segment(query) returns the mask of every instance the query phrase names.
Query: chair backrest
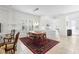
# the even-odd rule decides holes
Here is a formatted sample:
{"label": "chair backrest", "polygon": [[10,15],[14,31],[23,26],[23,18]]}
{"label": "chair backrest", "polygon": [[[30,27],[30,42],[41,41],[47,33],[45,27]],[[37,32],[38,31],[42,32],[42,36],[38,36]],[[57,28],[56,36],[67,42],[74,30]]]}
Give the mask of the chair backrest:
{"label": "chair backrest", "polygon": [[15,33],[15,29],[11,30],[11,35],[14,35]]}
{"label": "chair backrest", "polygon": [[18,32],[16,35],[14,43],[14,48],[17,43],[19,36],[20,33]]}

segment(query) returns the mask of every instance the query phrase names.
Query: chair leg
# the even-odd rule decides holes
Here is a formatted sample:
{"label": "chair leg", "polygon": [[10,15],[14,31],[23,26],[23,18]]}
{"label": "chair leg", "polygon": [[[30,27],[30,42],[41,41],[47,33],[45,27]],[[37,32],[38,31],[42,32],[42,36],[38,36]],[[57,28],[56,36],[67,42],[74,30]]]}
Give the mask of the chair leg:
{"label": "chair leg", "polygon": [[7,54],[6,50],[5,53],[6,54]]}
{"label": "chair leg", "polygon": [[6,54],[15,54],[15,51],[13,50],[9,50],[11,51],[5,51]]}

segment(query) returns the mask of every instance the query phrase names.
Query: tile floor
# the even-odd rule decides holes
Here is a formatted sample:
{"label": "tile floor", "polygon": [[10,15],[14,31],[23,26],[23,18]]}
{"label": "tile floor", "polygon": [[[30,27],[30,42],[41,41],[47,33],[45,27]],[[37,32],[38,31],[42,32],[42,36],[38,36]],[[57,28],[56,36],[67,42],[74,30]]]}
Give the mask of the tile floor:
{"label": "tile floor", "polygon": [[[61,37],[57,39],[60,43],[55,46],[46,53],[47,54],[78,54],[79,52],[79,36],[72,36],[68,37]],[[17,48],[17,50],[16,54],[33,54],[23,43],[19,40]]]}
{"label": "tile floor", "polygon": [[[65,37],[61,36],[63,37],[55,36],[58,37],[54,40],[58,40],[60,43],[55,46],[46,53],[47,54],[79,54],[79,35],[74,35],[69,37]],[[19,40],[17,45],[17,49],[16,54],[33,54],[23,43]]]}

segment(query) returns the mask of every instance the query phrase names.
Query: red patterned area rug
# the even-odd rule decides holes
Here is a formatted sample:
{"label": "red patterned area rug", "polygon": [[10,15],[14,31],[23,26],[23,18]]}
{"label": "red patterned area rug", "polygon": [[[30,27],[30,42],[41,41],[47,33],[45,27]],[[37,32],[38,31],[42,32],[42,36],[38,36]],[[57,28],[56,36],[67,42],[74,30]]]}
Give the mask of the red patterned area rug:
{"label": "red patterned area rug", "polygon": [[23,44],[29,48],[34,54],[44,54],[52,48],[57,44],[60,42],[54,40],[48,39],[46,39],[47,43],[44,45],[40,47],[33,44],[31,39],[27,37],[24,37],[19,39],[23,42]]}

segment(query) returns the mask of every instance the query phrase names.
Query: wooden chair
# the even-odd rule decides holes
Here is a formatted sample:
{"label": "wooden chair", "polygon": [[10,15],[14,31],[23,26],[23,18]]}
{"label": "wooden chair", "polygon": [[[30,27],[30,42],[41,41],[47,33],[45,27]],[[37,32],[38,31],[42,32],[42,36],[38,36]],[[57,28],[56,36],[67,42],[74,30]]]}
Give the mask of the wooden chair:
{"label": "wooden chair", "polygon": [[15,29],[11,30],[10,36],[11,34],[11,39],[14,39],[15,31]]}
{"label": "wooden chair", "polygon": [[16,47],[19,36],[20,33],[18,32],[16,35],[15,40],[14,38],[14,42],[5,42],[5,53],[11,53],[11,54],[15,53],[16,49]]}
{"label": "wooden chair", "polygon": [[7,42],[11,42],[12,40],[11,35],[9,34],[5,34],[5,35],[4,39],[3,37],[4,43]]}
{"label": "wooden chair", "polygon": [[10,42],[14,40],[15,32],[15,30],[11,30],[11,33],[9,34],[5,34],[4,41],[5,43],[6,41]]}

